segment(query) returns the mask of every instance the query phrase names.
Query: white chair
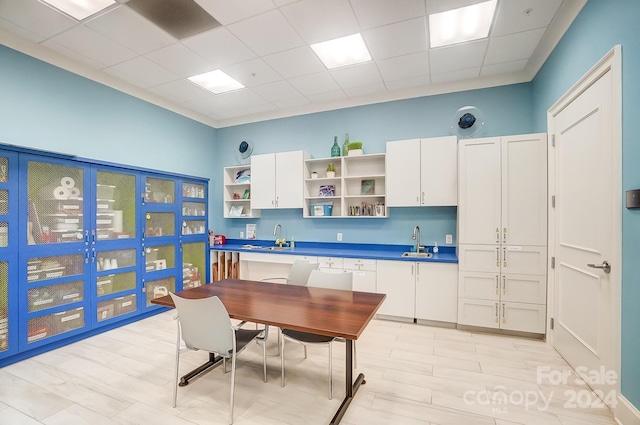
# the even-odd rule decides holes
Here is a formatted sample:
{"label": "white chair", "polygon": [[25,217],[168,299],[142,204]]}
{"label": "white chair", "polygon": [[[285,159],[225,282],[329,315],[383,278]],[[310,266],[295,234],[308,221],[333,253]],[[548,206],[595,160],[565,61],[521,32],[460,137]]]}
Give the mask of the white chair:
{"label": "white chair", "polygon": [[[274,277],[261,279],[261,281],[298,285],[301,286],[307,285],[307,282],[312,271],[318,269],[320,263],[313,263],[297,260],[292,265],[287,277]],[[263,337],[265,341],[268,337],[269,330],[269,326],[264,326],[265,332]],[[280,354],[280,335],[278,332],[278,354]],[[256,328],[257,330],[257,323]]]}
{"label": "white chair", "polygon": [[[217,296],[201,299],[186,299],[170,293],[177,311],[178,330],[176,345],[175,381],[173,399],[173,408],[177,403],[177,395],[180,354],[190,350],[202,350],[222,356],[226,373],[226,359],[232,359],[229,424],[233,424],[234,395],[235,387],[236,356],[252,341],[262,334],[263,330],[248,330],[239,328],[242,324],[233,326],[226,308]],[[264,382],[266,382],[266,344],[263,344],[263,366]],[[181,340],[185,342],[185,348],[181,348]]]}
{"label": "white chair", "polygon": [[[304,355],[307,359],[307,344],[327,344],[329,352],[328,361],[329,399],[332,399],[332,343],[336,338],[327,336],[304,332],[287,329],[282,329],[281,350],[281,386],[284,387],[285,383],[285,340],[287,340],[303,344],[304,348]],[[333,289],[352,290],[352,273],[329,273],[318,270],[312,270],[307,281],[307,286]]]}

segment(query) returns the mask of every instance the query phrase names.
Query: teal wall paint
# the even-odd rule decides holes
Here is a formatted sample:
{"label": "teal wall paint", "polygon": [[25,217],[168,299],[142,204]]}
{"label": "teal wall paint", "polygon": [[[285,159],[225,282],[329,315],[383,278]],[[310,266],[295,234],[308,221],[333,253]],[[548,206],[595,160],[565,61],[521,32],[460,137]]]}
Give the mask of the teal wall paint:
{"label": "teal wall paint", "polygon": [[[623,191],[640,187],[640,168],[636,165],[640,156],[640,144],[638,140],[637,119],[640,114],[640,40],[637,21],[640,16],[640,3],[636,0],[589,0],[581,12],[532,83],[533,87],[534,113],[537,131],[546,131],[546,110],[611,49],[619,43],[622,47],[623,108],[622,149],[622,179]],[[623,208],[622,221],[623,228],[622,309],[622,343],[621,392],[636,408],[640,408],[640,320],[640,310],[637,306],[640,296],[640,280],[638,276],[637,259],[640,253],[640,211]]]}
{"label": "teal wall paint", "polygon": [[55,151],[93,159],[210,178],[216,176],[211,167],[216,130],[210,127],[105,86],[0,45],[0,115],[2,122],[0,130],[0,142],[33,148]]}
{"label": "teal wall paint", "polygon": [[[329,157],[334,135],[338,137],[341,147],[345,133],[349,133],[351,141],[362,141],[365,153],[380,153],[386,150],[386,141],[449,135],[452,118],[460,107],[474,105],[482,110],[486,123],[478,137],[500,135],[528,133],[533,130],[531,91],[530,83],[388,102],[218,129],[216,143],[216,166],[221,167],[237,164],[234,152],[240,140],[251,139],[255,146],[254,154],[300,150],[306,150],[315,158]],[[445,244],[445,234],[456,234],[456,207],[392,208],[388,219],[303,219],[301,210],[282,210],[262,211],[261,219],[223,219],[222,186],[217,184],[211,189],[216,200],[212,216],[212,225],[216,231],[237,238],[247,223],[257,223],[257,238],[270,239],[276,222],[282,224],[288,237],[305,241],[336,241],[336,232],[343,232],[343,242],[411,244],[412,229],[416,224],[422,228],[422,242]],[[438,175],[433,175],[433,184],[438,184]]]}

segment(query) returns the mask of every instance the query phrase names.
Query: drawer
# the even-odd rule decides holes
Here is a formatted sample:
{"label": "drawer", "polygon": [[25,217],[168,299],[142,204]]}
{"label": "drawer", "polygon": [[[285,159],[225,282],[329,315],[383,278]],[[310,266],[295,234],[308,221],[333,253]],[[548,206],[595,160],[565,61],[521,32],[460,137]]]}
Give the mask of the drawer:
{"label": "drawer", "polygon": [[377,260],[371,259],[346,258],[345,258],[343,260],[343,268],[347,270],[370,271],[376,271]]}
{"label": "drawer", "polygon": [[328,269],[342,269],[343,267],[343,259],[338,257],[318,257],[319,268]]}
{"label": "drawer", "polygon": [[240,252],[240,261],[247,261],[262,262],[271,263],[292,264],[295,256],[290,254],[275,254],[269,253],[247,252]]}

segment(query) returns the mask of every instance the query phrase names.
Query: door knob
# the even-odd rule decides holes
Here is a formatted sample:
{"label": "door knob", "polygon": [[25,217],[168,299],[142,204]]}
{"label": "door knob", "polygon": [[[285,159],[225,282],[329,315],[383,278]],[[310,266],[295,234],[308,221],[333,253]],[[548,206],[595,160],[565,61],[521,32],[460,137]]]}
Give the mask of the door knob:
{"label": "door knob", "polygon": [[606,273],[610,273],[611,269],[611,265],[605,260],[600,265],[594,264],[587,264],[588,267],[597,269],[601,269]]}

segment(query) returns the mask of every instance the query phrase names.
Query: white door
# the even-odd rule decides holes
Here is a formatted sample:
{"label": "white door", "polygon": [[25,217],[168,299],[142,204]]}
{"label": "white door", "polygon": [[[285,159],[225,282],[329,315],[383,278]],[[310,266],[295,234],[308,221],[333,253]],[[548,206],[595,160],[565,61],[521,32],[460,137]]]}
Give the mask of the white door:
{"label": "white door", "polygon": [[377,260],[377,292],[386,294],[386,298],[376,314],[414,319],[415,315],[415,268],[416,264],[413,262]]}
{"label": "white door", "polygon": [[303,171],[304,163],[304,157],[302,151],[287,152],[277,153],[275,163],[275,184],[276,208],[304,208],[304,175]]}
{"label": "white door", "polygon": [[465,205],[458,210],[459,244],[495,244],[500,243],[501,197],[501,175],[500,138],[470,139],[459,141],[458,172],[459,189],[458,196],[458,205]]}
{"label": "white door", "polygon": [[412,139],[399,141],[387,142],[385,159],[386,163],[386,202],[388,207],[420,206],[420,195],[421,191],[420,182],[421,169],[420,158],[420,139]]}
{"label": "white door", "polygon": [[271,209],[275,208],[275,154],[265,154],[261,155],[256,155],[252,156],[251,161],[251,209]]}
{"label": "white door", "polygon": [[421,206],[457,206],[457,138],[454,136],[446,136],[444,137],[430,138],[421,140],[420,151],[421,181]]}
{"label": "white door", "polygon": [[[556,208],[550,210],[555,227],[551,233],[555,262],[553,271],[555,328],[553,332],[553,346],[575,368],[582,368],[586,371],[599,371],[602,366],[608,371],[616,371],[619,348],[619,314],[616,297],[620,280],[620,253],[616,246],[620,239],[620,179],[616,175],[621,173],[619,162],[619,142],[616,138],[618,124],[614,119],[613,98],[614,72],[610,68],[605,72],[598,71],[566,95],[564,104],[554,105],[549,114],[549,130],[555,137],[552,159],[555,163],[553,171],[551,193],[556,195]],[[596,379],[591,386],[606,395],[617,388],[617,382]],[[599,266],[610,262],[611,272],[588,265]],[[605,403],[613,400],[609,397],[605,397]]]}
{"label": "white door", "polygon": [[501,239],[503,244],[516,245],[535,245],[544,246],[547,242],[547,141],[546,134],[532,134],[516,136],[503,137],[501,149],[502,161],[502,218]]}

